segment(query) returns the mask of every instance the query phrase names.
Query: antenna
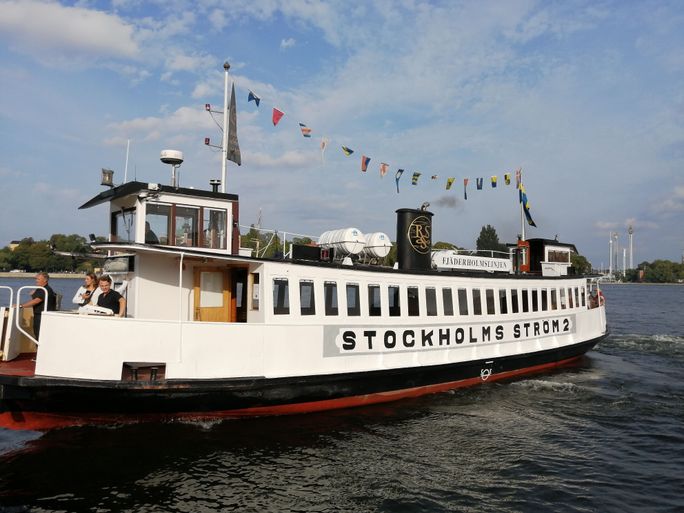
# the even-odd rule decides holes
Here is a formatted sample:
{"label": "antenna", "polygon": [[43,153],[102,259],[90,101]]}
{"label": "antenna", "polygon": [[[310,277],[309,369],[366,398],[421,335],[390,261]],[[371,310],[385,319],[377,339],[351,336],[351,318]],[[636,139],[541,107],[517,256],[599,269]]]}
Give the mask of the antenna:
{"label": "antenna", "polygon": [[179,176],[177,180],[177,169],[184,161],[182,152],[177,150],[162,150],[160,155],[160,159],[162,163],[168,164],[172,166],[172,181],[171,185],[176,188],[179,187]]}

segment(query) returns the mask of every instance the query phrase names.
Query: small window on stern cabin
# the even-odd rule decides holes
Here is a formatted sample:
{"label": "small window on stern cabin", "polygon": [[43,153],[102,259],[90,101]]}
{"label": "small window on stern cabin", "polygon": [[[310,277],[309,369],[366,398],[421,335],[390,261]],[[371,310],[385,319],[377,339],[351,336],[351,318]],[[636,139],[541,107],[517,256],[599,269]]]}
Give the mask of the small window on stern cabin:
{"label": "small window on stern cabin", "polygon": [[437,310],[436,289],[433,287],[428,287],[425,289],[426,297],[426,312],[428,316],[437,316]]}
{"label": "small window on stern cabin", "polygon": [[315,315],[315,305],[314,282],[309,280],[300,280],[300,299],[301,315]]}
{"label": "small window on stern cabin", "polygon": [[274,315],[285,315],[289,314],[289,289],[288,280],[285,278],[275,278],[273,281],[273,299]]}
{"label": "small window on stern cabin", "polygon": [[389,315],[392,317],[396,317],[401,315],[400,300],[400,290],[399,286],[390,285],[388,288],[388,293]]}
{"label": "small window on stern cabin", "polygon": [[349,316],[360,316],[361,312],[360,303],[360,288],[358,284],[352,284],[348,283],[346,286],[347,314]]}
{"label": "small window on stern cabin", "polygon": [[325,316],[337,316],[339,312],[338,306],[337,287],[336,282],[325,282],[324,285],[325,307]]}
{"label": "small window on stern cabin", "polygon": [[453,297],[451,288],[442,288],[443,304],[443,311],[445,316],[453,316],[454,314]]}
{"label": "small window on stern cabin", "polygon": [[369,316],[381,316],[381,310],[380,285],[369,285],[368,290]]}

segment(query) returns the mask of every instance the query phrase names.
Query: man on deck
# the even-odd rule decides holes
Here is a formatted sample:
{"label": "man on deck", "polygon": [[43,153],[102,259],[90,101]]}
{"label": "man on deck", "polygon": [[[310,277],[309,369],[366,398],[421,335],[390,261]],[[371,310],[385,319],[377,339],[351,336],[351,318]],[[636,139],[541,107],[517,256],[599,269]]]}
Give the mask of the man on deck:
{"label": "man on deck", "polygon": [[36,340],[38,340],[39,336],[42,314],[45,309],[46,292],[47,290],[47,311],[56,311],[56,294],[53,289],[49,286],[49,275],[45,272],[40,272],[35,276],[36,285],[43,288],[36,288],[31,295],[32,299],[25,303],[20,304],[20,308],[33,307],[33,329]]}
{"label": "man on deck", "polygon": [[99,278],[99,285],[102,292],[98,297],[97,302],[98,306],[111,309],[114,315],[121,317],[125,317],[126,304],[126,300],[119,292],[111,289],[112,280],[107,274]]}

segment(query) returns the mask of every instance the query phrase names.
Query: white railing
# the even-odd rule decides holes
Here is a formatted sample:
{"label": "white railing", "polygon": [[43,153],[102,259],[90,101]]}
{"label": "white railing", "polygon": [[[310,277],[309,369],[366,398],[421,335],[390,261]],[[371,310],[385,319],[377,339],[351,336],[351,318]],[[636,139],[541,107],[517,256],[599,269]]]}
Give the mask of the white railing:
{"label": "white railing", "polygon": [[21,294],[22,290],[27,289],[42,289],[44,292],[43,308],[43,312],[47,311],[48,301],[48,293],[46,287],[40,287],[32,285],[20,287],[17,292],[16,305],[17,311],[15,317],[15,326],[19,332],[23,334],[27,337],[37,345],[39,345],[39,341],[22,328],[20,324],[20,318],[22,317],[19,313],[21,301]]}
{"label": "white railing", "polygon": [[248,230],[249,231],[254,230],[259,233],[270,234],[270,238],[264,247],[260,247],[260,240],[257,241],[257,246],[255,249],[255,258],[263,257],[278,237],[282,239],[278,242],[283,245],[282,258],[286,259],[290,259],[292,255],[292,242],[288,250],[288,237],[294,239],[295,237],[308,238],[314,241],[318,240],[319,236],[313,236],[299,233],[274,230],[259,228],[253,226],[239,225],[239,228]]}

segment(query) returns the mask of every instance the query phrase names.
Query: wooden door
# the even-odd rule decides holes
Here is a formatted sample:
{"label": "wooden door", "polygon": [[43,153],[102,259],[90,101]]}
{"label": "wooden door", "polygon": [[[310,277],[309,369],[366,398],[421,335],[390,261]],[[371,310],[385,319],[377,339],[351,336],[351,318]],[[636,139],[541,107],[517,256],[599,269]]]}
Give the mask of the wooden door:
{"label": "wooden door", "polygon": [[194,269],[194,320],[198,321],[221,322],[231,322],[232,320],[230,272],[227,269],[204,267]]}

